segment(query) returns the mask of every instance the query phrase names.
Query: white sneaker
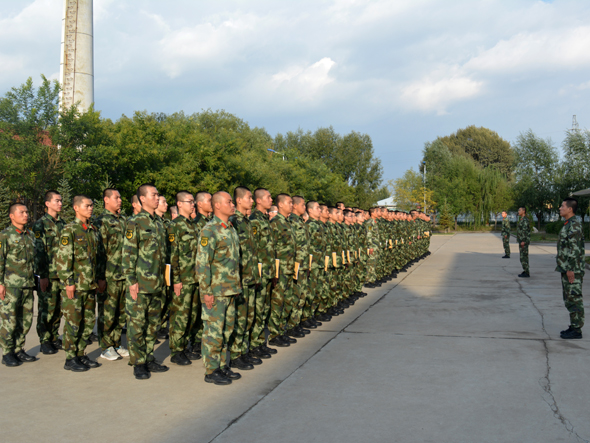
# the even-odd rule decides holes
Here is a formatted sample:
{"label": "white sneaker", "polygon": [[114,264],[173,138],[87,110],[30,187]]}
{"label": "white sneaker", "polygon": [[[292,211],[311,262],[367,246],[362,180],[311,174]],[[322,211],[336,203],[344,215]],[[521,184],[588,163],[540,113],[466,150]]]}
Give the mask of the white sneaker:
{"label": "white sneaker", "polygon": [[101,353],[100,357],[108,360],[113,361],[118,360],[122,358],[117,352],[114,347],[111,346],[106,350]]}
{"label": "white sneaker", "polygon": [[120,347],[116,348],[116,352],[122,357],[129,357],[129,351],[123,346],[118,346]]}

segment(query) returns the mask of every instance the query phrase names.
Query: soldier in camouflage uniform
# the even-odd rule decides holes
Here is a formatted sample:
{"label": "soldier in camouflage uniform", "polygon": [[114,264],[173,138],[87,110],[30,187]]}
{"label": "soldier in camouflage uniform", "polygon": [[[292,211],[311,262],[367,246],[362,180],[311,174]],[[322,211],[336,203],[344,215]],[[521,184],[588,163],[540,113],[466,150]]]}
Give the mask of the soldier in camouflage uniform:
{"label": "soldier in camouflage uniform", "polygon": [[195,321],[201,317],[201,306],[197,284],[196,267],[196,259],[198,248],[198,240],[199,230],[196,224],[190,220],[190,216],[193,211],[195,203],[193,195],[187,191],[181,191],[176,194],[176,203],[178,210],[178,214],[168,227],[168,239],[170,246],[170,254],[172,273],[172,282],[173,292],[170,311],[170,340],[171,362],[180,365],[190,365],[192,360],[200,359],[200,352],[194,355],[189,348],[189,336]]}
{"label": "soldier in camouflage uniform", "polygon": [[10,205],[9,211],[10,225],[0,233],[0,345],[3,351],[2,363],[8,367],[15,367],[20,365],[24,362],[32,362],[38,359],[27,354],[24,349],[25,339],[32,325],[33,310],[34,262],[35,258],[33,233],[24,227],[28,222],[28,212],[25,205],[18,203]]}
{"label": "soldier in camouflage uniform", "polygon": [[501,235],[502,237],[505,254],[502,258],[510,258],[510,222],[508,218],[508,214],[504,211],[502,213],[503,220],[502,221]]}
{"label": "soldier in camouflage uniform", "polygon": [[561,273],[561,278],[564,304],[569,313],[570,319],[570,327],[560,333],[562,339],[582,339],[582,334],[581,330],[584,325],[584,311],[582,291],[582,285],[585,272],[585,251],[584,238],[582,226],[575,216],[577,210],[578,202],[573,198],[566,198],[562,203],[559,209],[560,215],[566,219],[564,225],[560,231],[557,244],[556,271]]}
{"label": "soldier in camouflage uniform", "polygon": [[138,189],[137,194],[143,209],[128,221],[124,239],[122,268],[128,289],[125,303],[128,322],[127,334],[130,357],[129,365],[133,365],[135,378],[141,380],[150,378],[150,373],[168,371],[168,367],[160,364],[155,360],[153,354],[157,331],[161,323],[162,293],[165,287],[165,262],[167,246],[167,236],[162,224],[156,218],[155,211],[159,203],[159,195],[157,189],[152,184],[143,184]]}
{"label": "soldier in camouflage uniform", "polygon": [[304,333],[294,329],[300,320],[297,316],[297,309],[298,301],[293,290],[296,244],[293,230],[288,218],[292,211],[292,198],[286,194],[278,194],[277,199],[278,214],[271,220],[275,256],[279,264],[277,280],[271,295],[271,309],[269,323],[269,344],[280,347],[282,343],[296,343],[295,337],[304,337]]}
{"label": "soldier in camouflage uniform", "polygon": [[379,244],[379,228],[376,221],[378,217],[377,208],[369,208],[369,217],[365,222],[367,238],[367,256],[368,254],[367,263],[367,287],[373,288],[376,287],[381,286],[381,283],[377,283],[377,279],[376,268],[380,251]]}
{"label": "soldier in camouflage uniform", "polygon": [[[195,208],[194,217],[192,221],[196,228],[197,239],[203,228],[211,219],[210,215],[213,211],[211,204],[211,194],[205,191],[200,191],[195,194]],[[185,353],[190,360],[196,360],[201,358],[203,323],[201,316],[201,312],[193,311],[194,318],[190,320],[192,325],[189,335],[190,347]],[[200,298],[197,278],[197,296],[200,304]]]}
{"label": "soldier in camouflage uniform", "polygon": [[[311,265],[309,281],[309,288],[312,298],[311,305],[304,306],[303,317],[304,321],[311,322],[317,327],[322,325],[322,321],[330,321],[331,317],[326,313],[327,309],[327,294],[324,290],[324,281],[326,277],[325,264],[326,248],[325,225],[320,221],[321,212],[321,208],[318,202],[314,201],[308,201],[306,207],[309,218],[306,223],[309,235],[309,252],[311,259]],[[307,326],[304,322],[302,326]]]}
{"label": "soldier in camouflage uniform", "polygon": [[524,207],[518,209],[518,214],[520,218],[517,225],[517,233],[516,235],[520,253],[520,260],[524,271],[518,276],[526,278],[530,277],[529,260],[530,229],[530,223]]}
{"label": "soldier in camouflage uniform", "polygon": [[[161,293],[162,301],[162,310],[160,315],[161,319],[160,327],[158,333],[158,338],[167,339],[169,330],[167,324],[170,317],[170,307],[172,299],[172,287],[165,284],[164,289]],[[165,216],[168,210],[168,204],[165,196],[161,195],[160,194],[158,206],[155,211],[155,218],[162,226],[163,231],[167,232],[170,222]],[[165,263],[170,265],[170,251],[171,245],[166,234],[166,254]]]}
{"label": "soldier in camouflage uniform", "polygon": [[66,355],[64,369],[76,372],[84,372],[91,368],[98,368],[100,364],[90,359],[85,353],[88,338],[92,332],[95,321],[95,294],[97,287],[96,279],[98,234],[95,228],[89,224],[93,209],[93,200],[84,195],[78,195],[73,198],[72,206],[76,215],[74,221],[66,225],[60,236],[60,246],[55,259],[57,274],[63,289],[61,302],[62,310],[65,320],[63,345]]}
{"label": "soldier in camouflage uniform", "polygon": [[202,341],[202,353],[206,373],[205,382],[221,385],[231,384],[232,380],[241,378],[240,374],[233,372],[227,364],[228,343],[234,328],[235,320],[235,296],[242,293],[239,269],[240,262],[239,247],[239,236],[229,221],[229,217],[234,214],[235,208],[230,195],[225,192],[219,191],[212,196],[212,204],[215,214],[212,220],[201,230],[197,256],[197,268],[204,326]]}
{"label": "soldier in camouflage uniform", "polygon": [[239,238],[240,266],[240,273],[242,293],[235,296],[236,320],[233,333],[230,338],[229,346],[231,359],[230,366],[244,370],[251,370],[256,365],[262,364],[261,358],[271,358],[270,354],[254,351],[251,355],[249,351],[248,340],[254,322],[256,306],[256,297],[255,288],[260,281],[254,236],[252,230],[252,224],[247,215],[253,205],[252,193],[248,188],[239,186],[234,191],[234,200],[237,208],[234,214],[228,219],[236,230]]}
{"label": "soldier in camouflage uniform", "polygon": [[[295,329],[305,334],[311,332],[308,330],[317,328],[316,324],[310,320],[311,314],[311,306],[313,302],[313,297],[309,285],[309,277],[310,267],[309,263],[310,255],[310,241],[308,227],[302,217],[305,213],[306,209],[304,197],[298,196],[293,196],[293,209],[288,219],[292,227],[296,244],[296,253],[295,262],[299,264],[298,272],[293,285],[295,299],[298,303],[295,316],[299,319],[299,324],[295,325]],[[304,307],[308,307],[307,316],[303,316]]]}
{"label": "soldier in camouflage uniform", "polygon": [[[255,239],[256,254],[261,277],[260,284],[256,290],[256,303],[254,323],[250,333],[250,350],[258,349],[262,352],[273,355],[277,353],[276,349],[268,347],[266,344],[264,328],[269,319],[271,307],[271,298],[273,282],[275,275],[275,252],[271,227],[268,212],[272,205],[273,201],[269,191],[263,188],[259,188],[254,191],[254,198],[256,205],[249,218],[252,223],[252,232]],[[289,346],[289,343],[278,340],[276,346]]]}
{"label": "soldier in camouflage uniform", "polygon": [[125,303],[125,296],[126,290],[125,279],[122,272],[122,258],[125,227],[125,219],[120,213],[122,201],[120,194],[116,189],[108,188],[103,191],[103,198],[105,210],[97,220],[95,225],[98,232],[97,268],[98,290],[98,323],[97,328],[102,352],[100,357],[113,361],[129,356],[129,352],[121,343],[122,331],[126,324]]}
{"label": "soldier in camouflage uniform", "polygon": [[58,216],[62,209],[62,198],[58,191],[46,191],[45,198],[45,205],[48,212],[34,224],[33,229],[35,240],[35,274],[39,275],[39,281],[37,331],[41,345],[41,353],[46,354],[54,354],[63,347],[59,337],[59,329],[61,317],[61,291],[55,265],[55,256],[59,248],[60,234],[66,223]]}

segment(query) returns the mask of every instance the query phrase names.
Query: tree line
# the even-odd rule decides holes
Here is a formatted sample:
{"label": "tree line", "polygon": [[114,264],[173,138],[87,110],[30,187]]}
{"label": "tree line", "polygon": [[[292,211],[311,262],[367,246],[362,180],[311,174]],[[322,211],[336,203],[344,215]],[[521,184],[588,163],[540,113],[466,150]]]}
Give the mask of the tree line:
{"label": "tree line", "polygon": [[[383,171],[380,160],[375,157],[371,137],[354,131],[344,135],[339,134],[331,127],[306,132],[300,129],[273,137],[263,128],[251,127],[239,117],[222,110],[207,110],[189,115],[182,112],[168,114],[137,111],[130,117],[123,115],[116,121],[101,117],[100,112],[92,109],[81,114],[76,107],[59,111],[59,84],[41,75],[42,83],[37,89],[30,78],[23,84],[8,91],[0,100],[0,217],[5,226],[8,201],[18,200],[28,205],[34,219],[43,214],[43,195],[47,189],[57,189],[71,195],[82,193],[92,197],[100,206],[102,191],[107,183],[119,189],[122,195],[130,197],[143,182],[153,182],[162,194],[171,200],[178,190],[215,192],[219,190],[231,190],[240,184],[252,188],[265,187],[274,195],[281,193],[298,194],[310,199],[332,204],[340,200],[351,206],[367,208],[389,194],[382,184]],[[130,209],[130,202],[124,202],[124,209]]]}
{"label": "tree line", "polygon": [[[562,199],[576,191],[590,187],[590,130],[567,130],[562,146],[562,157],[550,138],[543,139],[530,130],[521,133],[512,144],[488,128],[470,126],[454,133],[425,143],[422,162],[417,170],[409,169],[400,179],[389,181],[389,189],[399,206],[406,209],[424,205],[424,196],[426,196],[426,210],[438,213],[440,223],[448,227],[454,222],[456,229],[459,216],[466,216],[475,227],[488,223],[491,215],[525,206],[529,214],[535,214],[539,230],[542,223],[556,213]],[[588,212],[590,198],[581,196],[579,214],[583,218]]]}

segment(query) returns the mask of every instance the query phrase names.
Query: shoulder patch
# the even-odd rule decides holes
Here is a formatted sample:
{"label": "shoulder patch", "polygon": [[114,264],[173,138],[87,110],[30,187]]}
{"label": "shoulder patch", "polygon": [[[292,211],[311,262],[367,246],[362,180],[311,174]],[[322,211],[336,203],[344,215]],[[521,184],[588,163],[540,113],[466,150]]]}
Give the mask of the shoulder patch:
{"label": "shoulder patch", "polygon": [[369,230],[371,231],[372,230],[372,226],[369,226],[368,229]]}
{"label": "shoulder patch", "polygon": [[201,240],[201,246],[206,247],[208,244],[208,237],[202,237]]}
{"label": "shoulder patch", "polygon": [[257,228],[258,227],[254,226],[253,225],[252,230],[253,235],[257,235]]}
{"label": "shoulder patch", "polygon": [[133,238],[133,230],[128,229],[127,231],[126,229],[126,238],[130,240]]}
{"label": "shoulder patch", "polygon": [[172,233],[168,235],[168,238],[169,242],[173,243],[175,240],[175,234],[172,234]]}
{"label": "shoulder patch", "polygon": [[65,246],[69,244],[69,240],[67,236],[63,236],[61,239],[61,243],[64,247]]}
{"label": "shoulder patch", "polygon": [[41,236],[41,232],[39,231],[35,231],[35,238],[39,239]]}

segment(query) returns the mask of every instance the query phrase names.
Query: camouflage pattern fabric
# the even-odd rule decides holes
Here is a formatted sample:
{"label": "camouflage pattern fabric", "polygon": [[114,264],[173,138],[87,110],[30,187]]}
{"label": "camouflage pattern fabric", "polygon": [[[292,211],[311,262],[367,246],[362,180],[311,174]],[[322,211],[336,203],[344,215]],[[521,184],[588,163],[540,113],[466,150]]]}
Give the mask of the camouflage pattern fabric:
{"label": "camouflage pattern fabric", "polygon": [[[298,305],[298,301],[294,300],[295,295],[293,291],[293,278],[295,262],[296,248],[296,243],[294,233],[291,225],[287,219],[279,212],[271,222],[276,259],[279,259],[279,278],[271,294],[271,310],[269,322],[269,330],[271,338],[283,334],[286,324],[292,324],[296,318],[297,312],[294,308]],[[277,328],[277,318],[281,319]]]}
{"label": "camouflage pattern fabric", "polygon": [[249,218],[252,223],[252,232],[255,238],[256,256],[259,263],[262,263],[262,278],[269,280],[275,278],[275,250],[271,225],[268,216],[255,208]]}
{"label": "camouflage pattern fabric", "polygon": [[126,290],[126,312],[128,320],[127,332],[128,348],[130,356],[129,365],[139,365],[147,363],[154,360],[153,355],[157,332],[160,325],[160,315],[162,308],[162,298],[157,294],[138,293],[136,301],[131,298],[129,290]]}
{"label": "camouflage pattern fabric", "polygon": [[235,318],[234,296],[224,296],[220,295],[215,297],[212,308],[208,309],[201,295],[201,300],[203,308],[202,318],[204,325],[201,350],[206,374],[211,374],[217,369],[227,366],[228,343],[234,328]]}
{"label": "camouflage pattern fabric", "polygon": [[289,315],[291,314],[293,305],[293,299],[292,295],[293,287],[293,280],[292,275],[282,274],[281,272],[272,290],[270,304],[271,302],[269,321],[268,319],[269,340],[285,333],[285,327],[289,319]]}
{"label": "camouflage pattern fabric", "polygon": [[[519,245],[520,259],[524,272],[530,274],[529,263],[529,255],[530,233],[530,225],[528,217],[526,216],[521,217],[517,225],[517,241]],[[520,244],[524,241],[524,247]]]}
{"label": "camouflage pattern fabric", "polygon": [[63,290],[61,303],[62,309],[62,313],[65,319],[63,339],[63,348],[68,360],[78,356],[83,356],[87,345],[86,341],[90,335],[94,326],[95,318],[95,298],[94,291],[76,291],[73,299],[68,298],[65,290]]}
{"label": "camouflage pattern fabric", "polygon": [[366,245],[367,249],[373,249],[373,253],[368,255],[367,266],[367,276],[366,278],[368,282],[372,283],[377,280],[376,268],[379,254],[379,248],[378,227],[374,219],[368,219],[364,224],[366,227]]}
{"label": "camouflage pattern fabric", "polygon": [[[201,347],[201,341],[203,329],[203,323],[201,319],[201,309],[193,311],[191,321],[191,328],[189,332],[189,339],[192,346],[197,346],[199,350]],[[197,213],[196,217],[191,222],[196,226],[197,240],[202,229],[211,219],[199,213]],[[199,307],[200,305],[199,288],[197,282],[197,291],[196,296],[199,301]]]}
{"label": "camouflage pattern fabric", "polygon": [[570,283],[565,272],[561,276],[561,285],[563,292],[563,301],[570,316],[570,324],[572,328],[579,332],[581,331],[584,326],[584,300],[582,296],[582,284],[584,281],[584,277],[579,274],[576,275],[573,283]]}
{"label": "camouflage pattern fabric", "polygon": [[170,328],[169,332],[171,357],[185,350],[188,345],[190,331],[194,324],[190,322],[198,321],[200,324],[201,305],[199,297],[198,288],[196,284],[184,284],[179,297],[173,292],[170,310]]}
{"label": "camouflage pattern fabric", "polygon": [[323,222],[310,218],[307,222],[309,237],[309,254],[312,255],[312,262],[309,283],[309,290],[312,301],[311,305],[306,304],[302,317],[305,320],[319,312],[324,313],[326,309],[326,295],[323,291],[323,281],[325,278],[325,263],[326,249],[325,226]]}
{"label": "camouflage pattern fabric", "polygon": [[505,253],[506,256],[510,257],[510,223],[507,217],[502,220],[502,227],[501,234],[503,242]]}
{"label": "camouflage pattern fabric", "polygon": [[0,346],[2,347],[4,355],[15,352],[16,353],[23,349],[26,336],[30,329],[32,324],[33,314],[33,288],[22,288],[6,287],[6,292],[5,299],[0,301]]}
{"label": "camouflage pattern fabric", "polygon": [[265,325],[270,313],[270,309],[272,288],[272,280],[263,278],[260,285],[256,286],[254,301],[255,306],[254,311],[254,317],[253,324],[250,331],[250,350],[265,343]]}
{"label": "camouflage pattern fabric", "polygon": [[59,243],[61,232],[65,226],[65,222],[59,217],[55,218],[46,213],[33,225],[33,231],[35,238],[35,273],[42,278],[49,278],[49,284],[45,292],[38,291],[38,313],[36,330],[41,343],[53,342],[58,339],[61,316],[61,290],[56,270],[55,256],[59,248]]}
{"label": "camouflage pattern fabric", "polygon": [[310,239],[310,235],[308,230],[308,226],[301,217],[293,212],[288,219],[291,225],[296,244],[296,255],[295,260],[299,265],[298,279],[293,283],[294,295],[296,299],[295,314],[295,318],[300,320],[297,323],[302,319],[303,310],[307,303],[309,307],[308,311],[311,311],[311,305],[313,298],[310,291],[309,284],[309,271]]}
{"label": "camouflage pattern fabric", "polygon": [[34,288],[34,272],[35,246],[32,232],[26,229],[24,230],[17,229],[14,225],[10,225],[0,233],[0,285],[13,288]]}
{"label": "camouflage pattern fabric", "polygon": [[112,281],[107,281],[107,288],[105,292],[96,294],[98,311],[97,328],[101,349],[105,350],[112,346],[116,348],[121,345],[122,331],[126,324],[127,320],[126,309],[125,305],[127,288],[124,280]]}

